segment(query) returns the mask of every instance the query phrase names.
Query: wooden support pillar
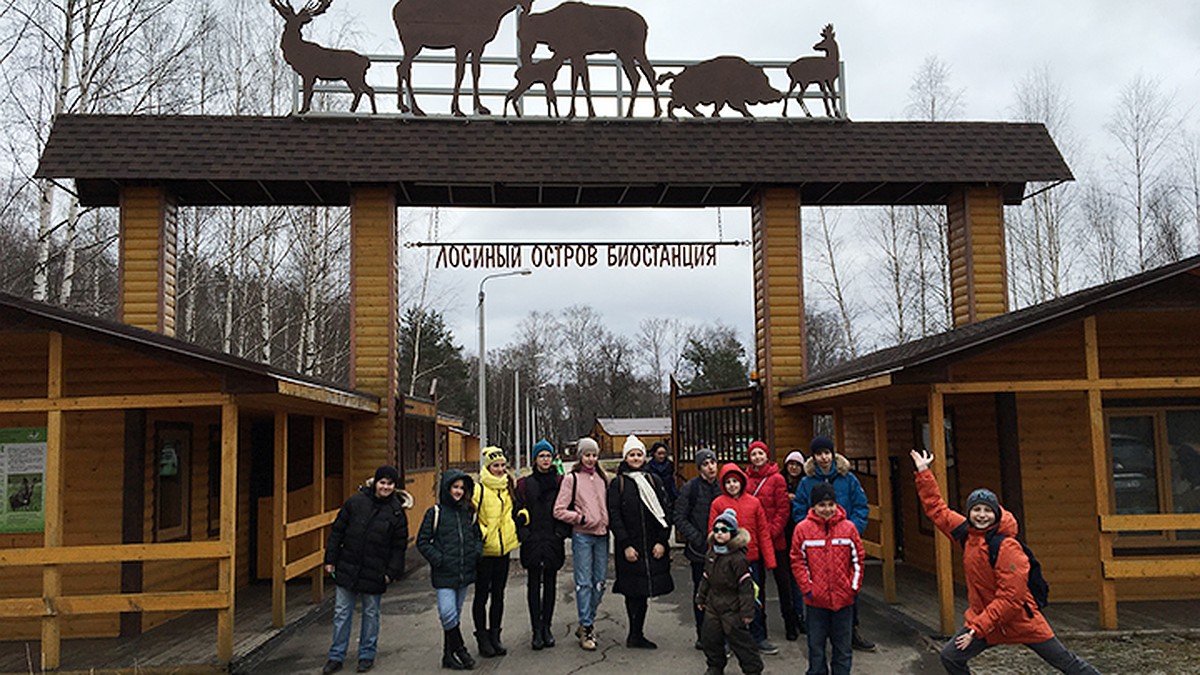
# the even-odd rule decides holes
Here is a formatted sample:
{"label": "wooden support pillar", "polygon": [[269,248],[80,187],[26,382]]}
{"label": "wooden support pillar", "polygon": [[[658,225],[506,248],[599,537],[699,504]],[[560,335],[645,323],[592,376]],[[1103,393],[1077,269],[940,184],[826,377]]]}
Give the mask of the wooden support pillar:
{"label": "wooden support pillar", "polygon": [[378,416],[357,418],[353,421],[355,446],[346,446],[344,451],[352,460],[352,485],[371,476],[377,466],[386,463],[397,464],[395,408],[398,389],[398,242],[395,193],[391,186],[357,186],[351,189],[351,336],[350,375],[352,388],[380,396],[380,408]]}
{"label": "wooden support pillar", "polygon": [[[939,626],[944,635],[953,635],[955,628],[953,561],[949,537],[934,533],[936,575],[939,599]],[[944,401],[943,394],[931,389],[928,399],[928,413],[930,429],[930,442],[934,460],[932,469],[941,494],[948,498],[947,450],[944,428]]]}
{"label": "wooden support pillar", "polygon": [[955,189],[948,198],[949,242],[953,326],[960,327],[1008,312],[1008,302],[1003,204],[1003,196],[1000,188],[979,186]]}
{"label": "wooden support pillar", "polygon": [[895,567],[894,516],[887,425],[887,410],[885,404],[879,403],[874,406],[874,431],[877,486],[877,495],[880,518],[879,526],[880,540],[883,558],[883,590],[885,602],[897,603]]}
{"label": "wooden support pillar", "polygon": [[805,324],[802,261],[802,240],[799,191],[790,187],[763,188],[754,194],[752,206],[752,225],[754,268],[756,371],[758,380],[763,385],[766,441],[778,458],[795,449],[806,449],[811,438],[811,416],[795,410],[784,409],[780,402],[780,391],[802,383],[806,377]]}
{"label": "wooden support pillar", "polygon": [[218,590],[226,595],[228,606],[217,611],[217,645],[218,659],[222,665],[228,665],[233,658],[235,600],[236,594],[236,566],[237,484],[239,421],[238,405],[232,402],[221,406],[221,451],[219,535],[222,545],[228,548],[228,556],[218,560]]}
{"label": "wooden support pillar", "polygon": [[1096,509],[1098,582],[1099,586],[1099,614],[1101,629],[1116,630],[1118,625],[1115,580],[1106,578],[1104,572],[1105,563],[1113,559],[1113,545],[1114,533],[1099,530],[1100,516],[1112,515],[1113,508],[1109,486],[1112,465],[1109,461],[1101,392],[1097,381],[1100,375],[1096,318],[1091,315],[1084,320],[1084,330],[1086,373],[1088,380],[1095,385],[1087,390],[1090,440],[1093,468]]}
{"label": "wooden support pillar", "polygon": [[[326,421],[324,417],[314,415],[313,442],[313,515],[318,515],[324,513],[326,509],[326,494],[325,485],[326,481],[325,454]],[[324,572],[323,564],[316,567],[312,574],[312,603],[322,602],[324,595]],[[324,530],[317,530],[317,550],[323,550],[324,544],[323,538]]]}
{"label": "wooden support pillar", "polygon": [[[47,449],[43,498],[44,502],[44,547],[61,547],[64,543],[63,521],[64,517],[63,499],[64,489],[64,454],[63,413],[60,409],[47,412]],[[45,604],[52,611],[42,619],[41,634],[41,670],[55,670],[60,666],[61,623],[57,608],[58,601],[62,591],[61,567],[55,565],[43,566],[43,596]],[[49,340],[48,399],[60,398],[63,393],[63,338],[61,333],[50,332]]]}
{"label": "wooden support pillar", "polygon": [[272,623],[275,628],[284,627],[286,619],[286,586],[287,542],[285,535],[288,507],[287,499],[288,453],[288,414],[283,412],[276,412],[274,420],[274,479],[272,543]]}
{"label": "wooden support pillar", "polygon": [[175,197],[162,186],[121,186],[120,191],[120,225],[118,315],[123,323],[171,336],[175,334],[177,207]]}

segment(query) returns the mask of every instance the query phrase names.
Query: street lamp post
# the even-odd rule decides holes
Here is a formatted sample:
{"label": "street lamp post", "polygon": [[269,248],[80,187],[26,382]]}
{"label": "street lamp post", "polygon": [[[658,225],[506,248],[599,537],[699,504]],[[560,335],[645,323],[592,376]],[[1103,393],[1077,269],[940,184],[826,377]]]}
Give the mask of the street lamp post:
{"label": "street lamp post", "polygon": [[[479,409],[478,414],[479,424],[480,450],[488,445],[487,426],[486,378],[485,373],[486,365],[484,305],[485,299],[484,284],[490,279],[514,276],[526,276],[533,272],[527,268],[488,275],[481,280],[479,287],[477,311],[478,331],[478,403]],[[480,461],[482,466],[482,452],[480,453]]]}

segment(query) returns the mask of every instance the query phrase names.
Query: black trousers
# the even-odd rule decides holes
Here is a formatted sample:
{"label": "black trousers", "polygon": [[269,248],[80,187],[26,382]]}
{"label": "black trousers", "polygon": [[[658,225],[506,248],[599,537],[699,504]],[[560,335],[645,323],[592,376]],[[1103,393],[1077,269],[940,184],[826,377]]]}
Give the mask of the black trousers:
{"label": "black trousers", "polygon": [[789,550],[776,551],[776,565],[773,574],[779,597],[781,614],[786,627],[799,626],[799,620],[792,595],[792,574]]}
{"label": "black trousers", "polygon": [[552,621],[555,603],[557,570],[551,569],[544,566],[540,566],[527,569],[527,600],[530,618],[532,627],[536,630],[543,625],[548,626]]}
{"label": "black trousers", "polygon": [[[510,565],[510,555],[505,555],[500,557],[481,557],[478,563],[475,593],[472,604],[472,614],[476,631],[500,630],[504,608],[504,596]],[[489,599],[491,603],[490,612],[488,606]]]}
{"label": "black trousers", "polygon": [[[1026,644],[1027,647],[1036,653],[1049,665],[1061,672],[1073,675],[1099,675],[1099,671],[1067,649],[1056,637],[1043,642]],[[943,646],[940,656],[945,672],[955,675],[966,675],[971,672],[967,664],[968,661],[991,646],[984,639],[974,638],[965,650],[959,650],[952,639]],[[968,631],[964,626],[956,633],[955,637]]]}
{"label": "black trousers", "polygon": [[763,673],[763,664],[762,657],[750,633],[748,626],[740,625],[726,633],[718,616],[706,616],[702,624],[701,639],[707,665],[711,668],[723,669],[728,661],[725,650],[726,640],[737,659],[744,674]]}
{"label": "black trousers", "polygon": [[644,627],[648,609],[648,597],[644,596],[637,596],[625,595],[624,600],[629,620],[629,637],[644,637]]}

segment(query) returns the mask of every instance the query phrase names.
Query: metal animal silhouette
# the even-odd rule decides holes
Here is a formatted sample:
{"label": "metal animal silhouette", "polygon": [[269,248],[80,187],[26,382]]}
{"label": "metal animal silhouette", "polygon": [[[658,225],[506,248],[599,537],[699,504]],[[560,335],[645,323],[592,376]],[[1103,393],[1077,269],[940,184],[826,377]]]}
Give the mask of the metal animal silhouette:
{"label": "metal animal silhouette", "polygon": [[314,83],[318,80],[344,80],[355,95],[350,110],[355,111],[364,93],[369,97],[373,113],[377,112],[373,88],[366,82],[366,72],[370,65],[369,58],[352,51],[327,48],[303,39],[301,32],[303,26],[328,9],[333,0],[317,0],[310,2],[297,12],[288,3],[281,0],[270,0],[270,5],[285,19],[285,27],[279,43],[285,60],[302,78],[304,94],[300,113],[307,113],[310,109]]}
{"label": "metal animal silhouette", "polygon": [[555,117],[559,116],[555,91],[553,86],[564,60],[561,56],[556,55],[548,59],[522,65],[515,71],[514,76],[519,83],[506,96],[505,100],[504,115],[507,116],[508,106],[511,101],[516,116],[521,118],[521,111],[517,104],[517,99],[535,84],[542,83],[545,89],[548,113]]}
{"label": "metal animal silhouette", "polygon": [[522,62],[529,63],[537,44],[546,44],[556,56],[570,60],[572,100],[569,117],[574,117],[577,83],[582,82],[587,101],[589,117],[595,117],[586,58],[589,54],[612,53],[616,54],[631,85],[632,92],[627,117],[632,117],[640,79],[638,70],[646,76],[652,92],[656,117],[661,115],[655,73],[645,51],[648,27],[644,18],[633,10],[623,7],[592,5],[579,2],[566,2],[550,10],[521,17],[518,28],[518,38]]}
{"label": "metal animal silhouette", "polygon": [[467,57],[471,57],[474,111],[479,114],[491,114],[479,98],[479,82],[482,53],[487,44],[495,38],[502,18],[519,6],[526,12],[530,11],[532,0],[398,0],[393,9],[393,18],[403,50],[402,62],[397,67],[400,112],[409,112],[410,108],[403,98],[406,86],[412,113],[421,116],[425,114],[416,103],[411,82],[411,70],[413,59],[423,48],[438,49],[454,48],[455,52],[456,70],[451,110],[454,115],[463,116],[458,100]]}
{"label": "metal animal silhouette", "polygon": [[675,119],[674,109],[682,107],[697,118],[702,116],[695,106],[711,104],[715,106],[711,117],[718,117],[721,110],[726,104],[746,117],[753,117],[747,108],[749,104],[778,102],[783,97],[783,93],[771,86],[765,71],[737,56],[721,56],[685,67],[679,74],[667,73],[658,78],[659,85],[671,80],[671,100],[667,107],[668,117]]}
{"label": "metal animal silhouette", "polygon": [[800,90],[796,97],[802,109],[808,117],[812,116],[804,101],[804,94],[809,84],[816,82],[821,91],[827,117],[839,117],[837,94],[833,84],[839,78],[839,51],[832,24],[827,24],[821,33],[823,39],[813,46],[814,50],[825,52],[823,56],[802,57],[791,63],[787,69],[791,82],[784,103],[783,115],[787,116],[787,102],[796,86],[800,84]]}

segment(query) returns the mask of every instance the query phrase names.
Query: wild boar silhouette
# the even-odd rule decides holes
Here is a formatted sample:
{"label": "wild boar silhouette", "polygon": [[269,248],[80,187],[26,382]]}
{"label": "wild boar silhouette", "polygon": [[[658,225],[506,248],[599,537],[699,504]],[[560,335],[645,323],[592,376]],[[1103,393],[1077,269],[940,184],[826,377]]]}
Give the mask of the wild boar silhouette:
{"label": "wild boar silhouette", "polygon": [[23,509],[27,507],[32,503],[33,493],[33,485],[27,477],[22,479],[22,487],[17,491],[9,496],[10,511],[15,511]]}
{"label": "wild boar silhouette", "polygon": [[768,78],[762,68],[755,66],[738,56],[720,56],[699,63],[687,66],[678,74],[666,73],[658,78],[658,85],[670,80],[671,99],[668,108],[668,116],[672,119],[677,119],[674,110],[681,107],[696,117],[703,117],[695,106],[711,104],[715,106],[711,117],[718,117],[721,109],[727,105],[746,117],[753,117],[746,106],[754,104],[779,102],[785,94],[770,85]]}

